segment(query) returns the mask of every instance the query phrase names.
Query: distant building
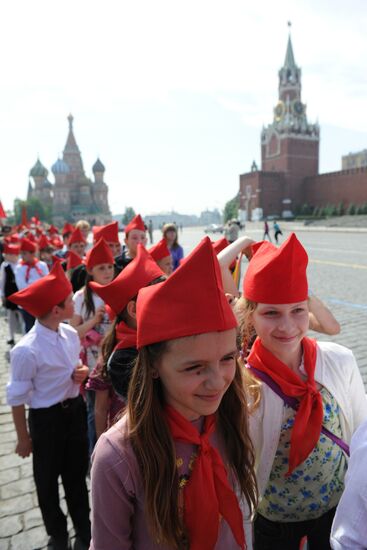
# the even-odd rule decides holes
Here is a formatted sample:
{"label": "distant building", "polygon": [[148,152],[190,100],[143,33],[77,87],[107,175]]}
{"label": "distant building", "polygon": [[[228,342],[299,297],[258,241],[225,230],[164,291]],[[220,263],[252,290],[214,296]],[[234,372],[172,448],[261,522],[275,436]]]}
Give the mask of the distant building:
{"label": "distant building", "polygon": [[240,206],[239,215],[242,220],[251,219],[259,219],[269,215],[286,218],[294,216],[305,205],[311,207],[343,204],[345,208],[351,203],[358,205],[367,202],[367,167],[355,167],[336,172],[319,175],[319,147],[320,133],[319,124],[307,121],[306,106],[301,97],[301,69],[296,65],[290,36],[289,36],[284,64],[279,73],[279,98],[274,110],[273,122],[262,129],[261,136],[261,170],[257,169],[256,162],[252,165],[251,172],[240,175]]}
{"label": "distant building", "polygon": [[73,117],[69,114],[69,131],[62,159],[60,158],[54,163],[51,169],[56,182],[52,183],[48,180],[48,171],[38,158],[29,174],[33,181],[33,185],[29,182],[27,198],[35,197],[41,200],[43,204],[52,206],[53,222],[60,225],[66,220],[74,222],[82,218],[87,220],[93,224],[102,224],[107,223],[112,219],[108,203],[108,188],[104,180],[105,167],[98,158],[92,168],[94,181],[85,176],[81,154],[76,142],[73,131]]}
{"label": "distant building", "polygon": [[342,157],[342,170],[345,170],[357,168],[367,167],[367,149],[362,150],[362,151],[354,153],[350,153]]}
{"label": "distant building", "polygon": [[218,209],[213,209],[215,210],[206,210],[201,212],[199,220],[200,225],[221,224],[222,222],[222,216]]}

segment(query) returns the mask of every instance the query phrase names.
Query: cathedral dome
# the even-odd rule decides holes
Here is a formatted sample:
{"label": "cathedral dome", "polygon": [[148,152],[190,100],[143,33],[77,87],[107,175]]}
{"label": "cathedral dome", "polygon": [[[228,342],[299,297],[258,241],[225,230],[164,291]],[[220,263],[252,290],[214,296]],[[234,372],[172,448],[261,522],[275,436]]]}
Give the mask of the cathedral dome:
{"label": "cathedral dome", "polygon": [[69,166],[68,165],[65,161],[60,158],[58,158],[58,159],[53,165],[51,169],[54,175],[55,174],[66,174],[70,172]]}
{"label": "cathedral dome", "polygon": [[48,174],[48,170],[43,166],[39,159],[37,159],[37,161],[30,171],[30,174],[28,174],[32,177],[44,177],[46,178]]}
{"label": "cathedral dome", "polygon": [[92,168],[93,172],[93,173],[102,172],[102,173],[105,172],[105,168],[103,164],[100,160],[99,157],[95,163]]}

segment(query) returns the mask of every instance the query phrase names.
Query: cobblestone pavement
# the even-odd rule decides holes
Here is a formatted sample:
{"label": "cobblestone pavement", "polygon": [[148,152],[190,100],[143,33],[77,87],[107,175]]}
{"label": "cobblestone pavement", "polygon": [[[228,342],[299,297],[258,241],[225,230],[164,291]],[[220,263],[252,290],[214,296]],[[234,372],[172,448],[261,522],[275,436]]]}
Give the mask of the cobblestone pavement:
{"label": "cobblestone pavement", "polygon": [[[341,333],[334,337],[320,337],[320,339],[330,339],[351,348],[355,353],[367,390],[367,232],[338,232],[295,228],[298,236],[309,252],[309,279],[312,290],[331,308],[341,325]],[[13,426],[10,408],[6,405],[5,388],[8,378],[8,364],[9,352],[7,344],[7,328],[3,312],[0,316],[0,550],[33,550],[46,548],[47,539],[37,502],[32,474],[31,458],[21,459],[14,452],[16,436]],[[189,228],[184,230],[179,236],[187,254],[204,235],[202,229]],[[249,224],[245,233],[257,240],[262,238],[261,224]],[[288,234],[290,229],[289,225],[284,232],[284,239]],[[211,234],[213,241],[220,236]],[[158,231],[154,238],[158,240]],[[66,511],[64,499],[62,505]],[[245,262],[242,269],[246,269]],[[62,487],[60,491],[62,497]]]}

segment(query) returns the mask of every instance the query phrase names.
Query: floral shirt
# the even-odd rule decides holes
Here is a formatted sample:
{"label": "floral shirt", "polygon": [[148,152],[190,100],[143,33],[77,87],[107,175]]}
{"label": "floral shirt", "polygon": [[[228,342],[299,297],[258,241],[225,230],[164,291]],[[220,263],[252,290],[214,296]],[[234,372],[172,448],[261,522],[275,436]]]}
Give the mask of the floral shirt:
{"label": "floral shirt", "polygon": [[[283,420],[278,448],[266,490],[263,498],[258,508],[258,512],[263,516],[272,521],[288,522],[314,519],[319,517],[337,505],[344,488],[344,478],[347,467],[347,460],[341,448],[328,437],[321,433],[318,443],[306,460],[295,469],[290,476],[285,477],[288,467],[288,462],[291,433],[294,422],[295,412],[291,407],[285,405],[283,411]],[[323,426],[327,428],[338,437],[342,437],[339,416],[339,406],[335,398],[323,387],[320,391],[322,397],[324,413]]]}

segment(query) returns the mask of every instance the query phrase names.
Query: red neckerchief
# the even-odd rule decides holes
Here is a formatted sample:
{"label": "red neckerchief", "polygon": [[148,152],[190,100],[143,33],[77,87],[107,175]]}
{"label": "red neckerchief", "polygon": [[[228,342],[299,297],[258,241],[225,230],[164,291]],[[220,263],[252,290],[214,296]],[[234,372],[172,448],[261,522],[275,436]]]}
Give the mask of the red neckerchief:
{"label": "red neckerchief", "polygon": [[123,349],[135,347],[136,349],[137,343],[137,330],[129,327],[127,325],[124,321],[120,321],[115,328],[115,332],[118,342],[114,349],[114,351],[117,349]]}
{"label": "red neckerchief", "polygon": [[301,463],[307,458],[317,444],[321,432],[323,417],[323,409],[322,398],[317,388],[314,377],[317,353],[317,344],[315,340],[305,337],[302,341],[304,360],[304,366],[307,376],[307,381],[303,381],[286,365],[263,346],[261,340],[257,338],[247,359],[248,364],[270,376],[280,387],[285,395],[299,399],[300,404],[295,416],[294,424],[291,435],[291,446],[290,446],[288,475]]}
{"label": "red neckerchief", "polygon": [[198,455],[195,461],[193,470],[188,482],[184,488],[184,521],[189,533],[190,543],[190,550],[212,550],[216,545],[218,538],[220,515],[224,518],[230,527],[237,543],[241,549],[245,548],[245,537],[243,525],[243,517],[235,494],[228,481],[226,470],[219,452],[212,446],[209,440],[211,434],[215,431],[216,423],[215,415],[205,416],[204,429],[201,435],[196,427],[170,406],[166,406],[165,411],[171,433],[174,440],[181,441],[199,446]]}
{"label": "red neckerchief", "polygon": [[40,277],[44,276],[43,275],[43,273],[40,267],[37,265],[39,261],[37,258],[34,258],[33,261],[29,262],[25,262],[24,260],[21,260],[21,265],[23,265],[27,266],[27,268],[25,278],[26,283],[30,282],[29,281],[30,276],[30,272],[32,268],[36,269],[37,272]]}

